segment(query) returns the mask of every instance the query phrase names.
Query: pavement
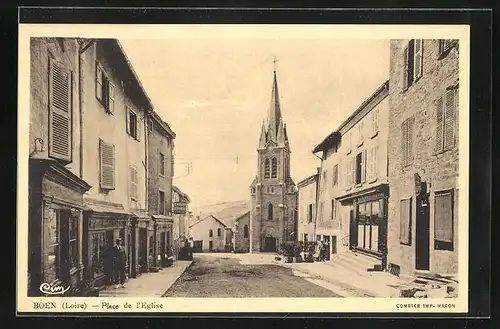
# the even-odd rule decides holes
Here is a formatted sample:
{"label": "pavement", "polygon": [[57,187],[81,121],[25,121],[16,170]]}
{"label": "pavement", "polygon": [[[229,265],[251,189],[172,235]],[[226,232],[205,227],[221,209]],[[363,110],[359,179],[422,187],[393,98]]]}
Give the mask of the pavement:
{"label": "pavement", "polygon": [[266,263],[258,264],[243,264],[236,258],[229,256],[232,254],[206,254],[195,254],[193,263],[188,269],[165,294],[164,297],[201,297],[220,298],[229,297],[233,298],[244,297],[341,297],[343,296],[330,289],[327,284],[316,284],[313,278],[300,272],[275,264]]}
{"label": "pavement", "polygon": [[192,261],[177,260],[173,262],[172,266],[163,268],[161,271],[157,272],[144,273],[136,278],[130,278],[125,284],[126,288],[121,288],[115,289],[113,285],[107,287],[99,292],[99,297],[161,297],[178,279],[189,267],[192,263]]}

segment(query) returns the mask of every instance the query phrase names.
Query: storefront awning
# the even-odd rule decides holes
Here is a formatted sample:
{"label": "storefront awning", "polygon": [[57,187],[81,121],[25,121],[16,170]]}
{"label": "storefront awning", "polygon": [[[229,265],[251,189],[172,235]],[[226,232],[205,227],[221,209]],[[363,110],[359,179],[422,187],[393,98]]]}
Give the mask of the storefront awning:
{"label": "storefront awning", "polygon": [[386,196],[388,195],[388,184],[386,183],[381,183],[381,184],[361,190],[351,192],[351,193],[343,195],[335,199],[343,204],[347,204],[350,203],[355,199],[357,199],[371,195],[375,195],[380,194]]}
{"label": "storefront awning", "polygon": [[134,215],[132,213],[124,209],[123,205],[117,203],[113,203],[99,200],[91,199],[84,199],[84,211],[90,211],[96,213],[114,215],[125,216],[129,217]]}
{"label": "storefront awning", "polygon": [[152,215],[152,218],[156,221],[173,221],[172,217],[167,216],[163,215],[160,215],[156,214],[157,215]]}
{"label": "storefront awning", "polygon": [[136,211],[132,211],[132,217],[141,220],[150,220],[151,218],[152,217],[148,215],[147,212],[140,211],[134,210]]}

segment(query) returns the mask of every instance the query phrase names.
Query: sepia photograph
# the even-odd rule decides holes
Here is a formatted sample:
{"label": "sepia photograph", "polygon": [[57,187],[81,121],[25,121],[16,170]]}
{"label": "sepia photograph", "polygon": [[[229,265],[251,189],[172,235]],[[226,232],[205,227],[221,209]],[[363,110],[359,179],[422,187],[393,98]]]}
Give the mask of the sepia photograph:
{"label": "sepia photograph", "polygon": [[64,309],[68,311],[162,311],[212,303],[209,299],[248,300],[256,305],[279,298],[302,305],[302,298],[313,298],[323,311],[330,307],[358,313],[384,308],[394,312],[462,312],[467,310],[468,224],[468,27],[460,26],[425,27],[421,26],[239,26],[221,25],[133,26],[42,26],[20,25],[20,97],[25,104],[19,108],[19,154],[24,170],[19,189],[27,201],[18,218],[18,290],[24,309],[43,312]]}

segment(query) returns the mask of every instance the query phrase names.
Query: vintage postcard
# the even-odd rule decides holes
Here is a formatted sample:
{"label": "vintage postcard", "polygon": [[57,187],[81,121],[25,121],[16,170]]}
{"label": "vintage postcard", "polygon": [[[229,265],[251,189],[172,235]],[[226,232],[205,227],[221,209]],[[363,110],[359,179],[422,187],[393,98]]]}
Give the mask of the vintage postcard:
{"label": "vintage postcard", "polygon": [[468,311],[469,54],[469,25],[79,25],[21,24],[19,30],[18,187],[17,312],[330,312],[463,313]]}

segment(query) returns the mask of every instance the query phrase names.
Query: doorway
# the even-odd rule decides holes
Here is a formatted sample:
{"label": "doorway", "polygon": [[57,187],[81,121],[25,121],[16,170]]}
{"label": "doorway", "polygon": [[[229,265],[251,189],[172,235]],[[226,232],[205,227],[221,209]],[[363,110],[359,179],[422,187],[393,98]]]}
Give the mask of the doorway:
{"label": "doorway", "polygon": [[264,240],[264,246],[263,251],[266,252],[275,252],[277,251],[276,246],[276,238],[272,237],[265,237]]}
{"label": "doorway", "polygon": [[422,197],[416,197],[416,229],[415,260],[415,268],[418,270],[430,270],[430,225],[429,206],[427,202],[422,202]]}
{"label": "doorway", "polygon": [[138,258],[139,262],[138,263],[140,271],[140,273],[143,273],[147,271],[147,232],[146,228],[140,228],[139,231],[139,253]]}

